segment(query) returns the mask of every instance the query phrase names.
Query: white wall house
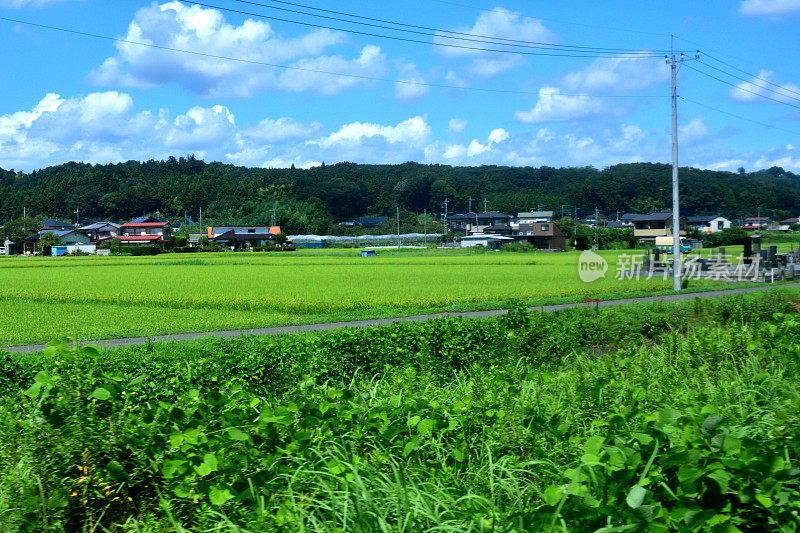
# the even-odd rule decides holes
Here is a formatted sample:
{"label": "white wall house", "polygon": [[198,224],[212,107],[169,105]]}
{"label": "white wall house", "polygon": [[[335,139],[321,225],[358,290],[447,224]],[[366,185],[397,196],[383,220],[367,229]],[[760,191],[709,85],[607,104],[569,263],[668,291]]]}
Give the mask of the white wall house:
{"label": "white wall house", "polygon": [[686,219],[689,226],[697,229],[702,233],[715,233],[731,227],[731,221],[723,217],[710,215],[711,216],[693,216]]}

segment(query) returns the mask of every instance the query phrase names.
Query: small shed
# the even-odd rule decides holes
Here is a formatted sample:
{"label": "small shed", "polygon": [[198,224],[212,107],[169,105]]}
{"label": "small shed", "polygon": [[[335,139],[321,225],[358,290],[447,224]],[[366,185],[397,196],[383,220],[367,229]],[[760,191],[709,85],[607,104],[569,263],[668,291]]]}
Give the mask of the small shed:
{"label": "small shed", "polygon": [[365,250],[361,251],[361,257],[374,257],[377,255],[375,250]]}

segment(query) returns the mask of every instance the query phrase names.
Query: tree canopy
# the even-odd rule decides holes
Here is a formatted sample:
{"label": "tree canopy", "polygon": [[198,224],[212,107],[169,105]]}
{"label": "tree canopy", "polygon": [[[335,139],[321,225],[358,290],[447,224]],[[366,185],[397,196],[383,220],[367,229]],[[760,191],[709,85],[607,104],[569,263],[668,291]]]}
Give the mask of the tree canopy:
{"label": "tree canopy", "polygon": [[[182,218],[185,213],[197,220],[201,208],[206,224],[269,224],[274,209],[281,228],[289,234],[330,232],[338,222],[368,215],[393,217],[398,205],[410,222],[418,212],[443,213],[442,204],[447,197],[450,213],[466,212],[471,197],[473,210],[489,209],[511,213],[540,207],[551,210],[588,215],[596,208],[614,218],[617,212],[644,212],[671,208],[671,166],[663,164],[645,163],[621,164],[602,169],[590,167],[457,167],[411,163],[392,165],[335,164],[306,169],[264,169],[205,162],[192,158],[99,165],[72,162],[26,173],[0,169],[0,221],[19,217],[24,207],[36,216],[67,218],[78,208],[82,219],[127,220],[144,214],[159,213],[172,218]],[[720,214],[735,219],[753,215],[760,206],[762,215],[777,217],[796,216],[800,200],[800,176],[775,167],[755,172],[732,172],[681,168],[681,207],[684,214]]]}

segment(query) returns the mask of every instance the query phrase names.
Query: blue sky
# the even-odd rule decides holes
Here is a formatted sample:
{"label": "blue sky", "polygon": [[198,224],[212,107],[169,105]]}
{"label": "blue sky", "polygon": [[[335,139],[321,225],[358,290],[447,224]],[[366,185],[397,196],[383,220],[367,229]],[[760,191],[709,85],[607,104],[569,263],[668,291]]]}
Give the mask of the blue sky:
{"label": "blue sky", "polygon": [[[297,4],[432,28],[520,41],[631,50],[613,57],[557,57],[434,46],[448,41],[441,35],[403,35],[426,43],[411,43],[266,19],[255,14],[389,35],[403,34],[300,15],[253,4],[308,10],[270,1],[207,0],[204,7],[191,2],[118,0],[0,0],[0,18],[0,33],[0,167],[27,171],[72,160],[99,163],[196,155],[206,160],[262,167],[310,166],[334,162],[393,163],[412,161],[457,165],[596,166],[639,161],[671,162],[669,69],[658,50],[668,49],[673,33],[677,50],[701,50],[701,61],[684,64],[679,73],[680,162],[684,165],[736,171],[778,166],[800,172],[800,74],[798,68],[800,0],[742,0],[727,2],[562,1],[558,2],[447,0],[369,2],[365,0],[296,0]],[[192,54],[35,27],[26,22],[204,54]],[[461,46],[501,47],[461,41]],[[542,51],[528,46],[515,51]]]}

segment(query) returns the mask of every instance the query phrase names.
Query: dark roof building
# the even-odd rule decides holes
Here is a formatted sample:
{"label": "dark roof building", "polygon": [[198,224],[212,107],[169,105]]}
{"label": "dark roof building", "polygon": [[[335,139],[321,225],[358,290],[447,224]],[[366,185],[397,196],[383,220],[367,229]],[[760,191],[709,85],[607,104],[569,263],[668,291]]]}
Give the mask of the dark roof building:
{"label": "dark roof building", "polygon": [[360,217],[356,225],[363,227],[376,227],[385,222],[388,221],[388,217]]}

